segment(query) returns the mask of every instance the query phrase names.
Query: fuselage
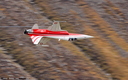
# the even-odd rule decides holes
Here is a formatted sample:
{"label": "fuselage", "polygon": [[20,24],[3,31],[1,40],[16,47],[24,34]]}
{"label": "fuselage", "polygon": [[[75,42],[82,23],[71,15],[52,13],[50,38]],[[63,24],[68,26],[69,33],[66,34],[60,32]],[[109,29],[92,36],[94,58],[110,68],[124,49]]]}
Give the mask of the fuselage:
{"label": "fuselage", "polygon": [[68,35],[70,34],[66,31],[52,31],[45,29],[28,29],[27,31],[26,29],[24,33],[27,34],[50,34],[53,35],[51,34],[56,35]]}
{"label": "fuselage", "polygon": [[71,41],[79,39],[89,38],[93,38],[93,36],[92,36],[81,34],[69,33],[66,31],[61,30],[63,31],[52,31],[45,29],[27,29],[29,30],[25,30],[24,33],[24,34],[31,35],[42,36],[47,37],[48,36],[52,38],[61,38],[63,40],[70,40],[68,41],[72,40]]}
{"label": "fuselage", "polygon": [[45,29],[33,29],[34,34],[35,33],[48,34],[61,35],[68,35],[70,34],[66,31],[52,31]]}
{"label": "fuselage", "polygon": [[55,21],[54,20],[53,25],[50,26],[46,29],[39,29],[39,28],[38,24],[34,24],[32,28],[30,29],[25,30],[24,33],[24,34],[29,35],[33,43],[34,44],[44,46],[49,40],[54,39],[58,39],[58,41],[63,40],[72,41],[76,40],[89,38],[93,38],[93,36],[87,35],[82,34],[70,33],[65,30],[62,30],[60,26],[59,21]]}

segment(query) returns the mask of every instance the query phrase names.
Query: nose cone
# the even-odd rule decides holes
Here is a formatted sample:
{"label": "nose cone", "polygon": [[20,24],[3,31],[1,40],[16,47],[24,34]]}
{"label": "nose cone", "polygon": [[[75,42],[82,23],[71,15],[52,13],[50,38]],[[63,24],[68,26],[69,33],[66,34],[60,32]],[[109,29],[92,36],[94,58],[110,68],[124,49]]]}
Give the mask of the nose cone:
{"label": "nose cone", "polygon": [[24,34],[28,34],[27,29],[26,31],[25,29]]}
{"label": "nose cone", "polygon": [[94,38],[94,36],[88,36],[88,38]]}
{"label": "nose cone", "polygon": [[94,38],[94,37],[89,35],[85,35],[85,38]]}

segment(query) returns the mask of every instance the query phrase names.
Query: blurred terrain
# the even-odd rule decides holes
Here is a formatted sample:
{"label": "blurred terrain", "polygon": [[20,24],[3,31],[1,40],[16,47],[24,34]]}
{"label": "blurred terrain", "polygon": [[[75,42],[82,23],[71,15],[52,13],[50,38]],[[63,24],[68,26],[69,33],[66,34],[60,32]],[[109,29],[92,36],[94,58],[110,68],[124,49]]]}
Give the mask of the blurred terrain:
{"label": "blurred terrain", "polygon": [[[0,62],[0,79],[7,80],[11,80],[12,78],[15,80],[21,78],[21,79],[36,80],[128,80],[128,0],[1,0],[0,3]],[[36,23],[42,28],[46,28],[51,25],[53,20],[68,21],[64,23],[61,23],[62,29],[71,32],[85,34],[90,35],[96,37],[92,39],[79,40],[71,42],[67,41],[62,41],[58,42],[57,40],[52,40],[48,42],[49,48],[42,47],[33,45],[29,37],[29,36],[23,34],[24,30],[29,28],[28,26],[32,26]],[[27,27],[16,27],[17,26],[25,26]],[[10,26],[8,27],[1,27],[3,26]],[[15,27],[10,27],[14,25]]]}

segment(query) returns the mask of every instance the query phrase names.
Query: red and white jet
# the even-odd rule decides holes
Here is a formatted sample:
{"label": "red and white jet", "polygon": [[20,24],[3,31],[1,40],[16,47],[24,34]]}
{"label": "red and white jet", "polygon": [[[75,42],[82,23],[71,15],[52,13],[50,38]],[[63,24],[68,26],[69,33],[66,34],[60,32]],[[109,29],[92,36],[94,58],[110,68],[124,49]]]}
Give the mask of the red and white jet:
{"label": "red and white jet", "polygon": [[36,24],[31,28],[33,29],[28,29],[24,31],[24,35],[25,34],[29,35],[32,40],[33,44],[41,45],[44,46],[48,46],[46,45],[45,45],[50,39],[55,38],[53,39],[58,39],[60,42],[60,40],[64,40],[71,41],[76,40],[89,38],[93,38],[93,36],[92,36],[81,34],[70,33],[65,30],[61,30],[60,26],[59,21],[54,21],[52,26],[51,26],[47,29],[39,29],[38,25]]}

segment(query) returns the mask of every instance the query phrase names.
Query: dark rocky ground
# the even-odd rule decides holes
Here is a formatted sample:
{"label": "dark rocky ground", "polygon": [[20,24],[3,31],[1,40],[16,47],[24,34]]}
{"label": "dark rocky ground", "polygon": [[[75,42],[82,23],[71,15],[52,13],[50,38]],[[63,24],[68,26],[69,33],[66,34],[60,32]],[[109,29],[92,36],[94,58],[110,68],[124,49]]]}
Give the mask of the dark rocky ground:
{"label": "dark rocky ground", "polygon": [[22,28],[24,27],[12,27],[0,28],[0,43],[1,47],[0,70],[1,74],[0,75],[1,79],[2,77],[9,78],[7,77],[16,78],[26,78],[30,80],[88,80],[127,80],[128,70],[127,58],[128,56],[128,34],[128,30],[127,25],[128,21],[127,6],[127,0],[90,0],[48,0],[25,0],[21,1],[15,0],[4,0],[0,2],[0,26],[31,26],[35,23],[38,23],[41,28],[46,28],[52,24],[52,20],[63,20],[68,22],[61,24],[62,28],[67,30],[70,32],[74,32],[92,35],[95,36],[95,39],[87,40],[82,40],[73,42],[63,41],[58,42],[57,40],[52,40],[48,43],[50,46],[49,48],[39,47],[41,46],[36,46],[32,44],[30,38],[26,35],[23,34],[23,31],[29,27]]}

